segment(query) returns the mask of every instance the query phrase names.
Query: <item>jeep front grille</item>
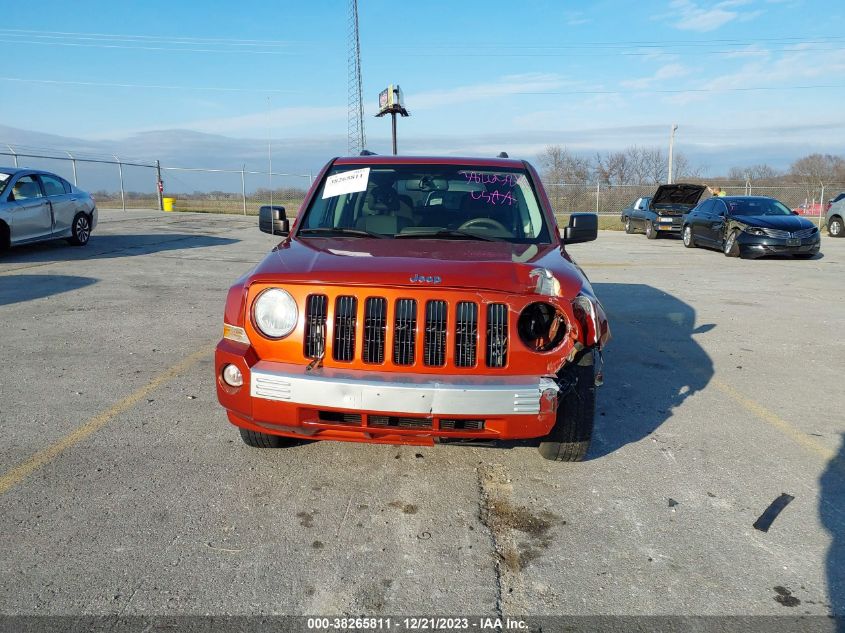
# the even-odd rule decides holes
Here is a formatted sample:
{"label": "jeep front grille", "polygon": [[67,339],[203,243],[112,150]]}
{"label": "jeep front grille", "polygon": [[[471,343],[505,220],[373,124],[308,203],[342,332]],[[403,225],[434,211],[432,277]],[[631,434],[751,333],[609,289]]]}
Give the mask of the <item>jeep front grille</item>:
{"label": "jeep front grille", "polygon": [[486,360],[487,366],[492,367],[504,367],[507,360],[508,336],[508,306],[500,303],[488,304],[487,317],[487,337]]}
{"label": "jeep front grille", "polygon": [[304,343],[304,353],[307,358],[320,358],[324,355],[325,347],[325,338],[327,314],[327,305],[328,301],[326,295],[311,295],[307,297],[306,304]]}
{"label": "jeep front grille", "polygon": [[328,358],[345,363],[359,359],[366,364],[379,365],[391,364],[398,367],[451,367],[469,369],[482,365],[491,368],[506,368],[508,363],[509,337],[509,306],[504,303],[487,303],[484,314],[480,312],[480,302],[431,299],[421,302],[415,299],[399,299],[392,303],[385,297],[370,296],[360,301],[353,295],[311,294],[305,300],[304,312],[303,353],[307,359]]}
{"label": "jeep front grille", "polygon": [[415,357],[416,333],[416,323],[417,301],[412,299],[401,299],[396,302],[396,311],[394,325],[394,339],[393,362],[397,365],[410,365],[414,363]]}
{"label": "jeep front grille", "polygon": [[459,302],[456,309],[455,344],[455,366],[460,367],[474,367],[476,363],[476,358],[478,327],[478,305],[470,302]]}
{"label": "jeep front grille", "polygon": [[437,367],[445,365],[447,318],[447,302],[442,300],[433,300],[426,303],[426,315],[424,339],[424,365]]}
{"label": "jeep front grille", "polygon": [[336,299],[334,324],[333,359],[340,361],[350,361],[354,360],[357,307],[357,299],[352,296],[340,296]]}
{"label": "jeep front grille", "polygon": [[370,297],[365,301],[364,326],[364,343],[362,351],[364,362],[369,363],[380,364],[384,362],[384,354],[387,317],[387,302],[385,298],[379,297]]}

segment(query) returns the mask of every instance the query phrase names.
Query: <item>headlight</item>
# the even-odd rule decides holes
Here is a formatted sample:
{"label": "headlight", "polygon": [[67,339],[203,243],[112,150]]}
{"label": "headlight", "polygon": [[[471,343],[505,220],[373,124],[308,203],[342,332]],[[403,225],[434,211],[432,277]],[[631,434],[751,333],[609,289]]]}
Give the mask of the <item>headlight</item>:
{"label": "headlight", "polygon": [[288,335],[295,328],[298,318],[298,311],[296,303],[292,296],[285,290],[278,288],[271,288],[262,292],[255,301],[253,305],[253,323],[262,334],[269,338],[282,338]]}
{"label": "headlight", "polygon": [[757,236],[763,236],[765,235],[765,231],[763,229],[755,227],[745,227],[744,231],[749,234]]}
{"label": "headlight", "polygon": [[563,340],[567,332],[567,323],[564,316],[552,304],[541,302],[535,302],[525,307],[519,317],[517,327],[519,335],[523,343],[530,349],[540,352],[544,352],[556,348]]}

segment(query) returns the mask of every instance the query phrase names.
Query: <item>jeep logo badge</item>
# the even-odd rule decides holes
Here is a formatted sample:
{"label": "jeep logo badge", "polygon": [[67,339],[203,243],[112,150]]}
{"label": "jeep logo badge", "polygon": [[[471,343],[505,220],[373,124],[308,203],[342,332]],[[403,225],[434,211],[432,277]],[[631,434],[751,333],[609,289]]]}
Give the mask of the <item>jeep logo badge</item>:
{"label": "jeep logo badge", "polygon": [[417,274],[409,278],[411,283],[418,283],[441,284],[441,277],[437,276]]}

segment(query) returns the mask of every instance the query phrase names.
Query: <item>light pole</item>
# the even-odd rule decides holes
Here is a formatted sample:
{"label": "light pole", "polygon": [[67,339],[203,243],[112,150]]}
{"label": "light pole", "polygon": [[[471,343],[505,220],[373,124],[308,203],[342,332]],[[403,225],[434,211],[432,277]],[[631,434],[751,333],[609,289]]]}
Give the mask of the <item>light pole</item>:
{"label": "light pole", "polygon": [[678,128],[678,124],[672,124],[671,128],[669,148],[668,155],[668,175],[667,184],[673,184],[673,150],[675,133]]}

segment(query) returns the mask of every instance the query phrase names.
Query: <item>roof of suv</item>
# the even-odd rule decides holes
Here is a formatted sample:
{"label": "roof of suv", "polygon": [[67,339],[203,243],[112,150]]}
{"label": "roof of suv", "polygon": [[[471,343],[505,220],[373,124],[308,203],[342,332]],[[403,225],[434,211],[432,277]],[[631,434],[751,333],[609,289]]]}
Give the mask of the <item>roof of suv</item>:
{"label": "roof of suv", "polygon": [[423,165],[437,164],[460,165],[474,165],[486,167],[511,168],[524,168],[524,161],[515,159],[468,157],[399,156],[369,155],[367,156],[341,157],[334,160],[334,164],[341,165],[388,165],[392,164],[403,165],[412,165],[416,164]]}

